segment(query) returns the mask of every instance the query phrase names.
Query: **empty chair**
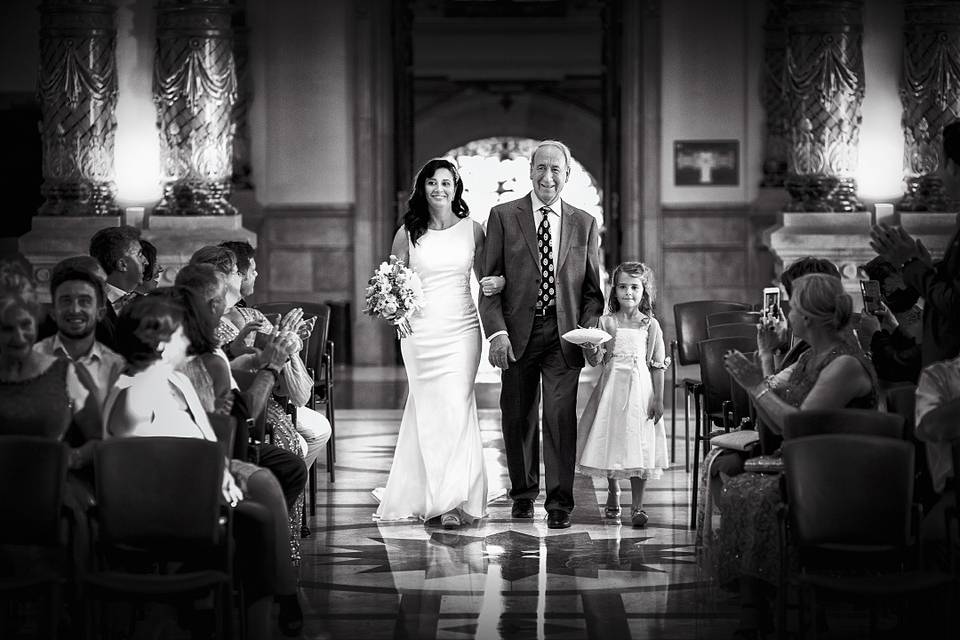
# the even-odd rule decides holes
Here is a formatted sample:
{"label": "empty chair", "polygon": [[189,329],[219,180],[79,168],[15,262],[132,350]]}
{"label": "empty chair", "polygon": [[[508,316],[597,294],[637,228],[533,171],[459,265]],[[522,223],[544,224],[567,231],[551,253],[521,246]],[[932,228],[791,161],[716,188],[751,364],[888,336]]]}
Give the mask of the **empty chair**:
{"label": "empty chair", "polygon": [[[877,605],[902,606],[901,615],[914,614],[925,605],[942,603],[942,609],[924,611],[910,626],[915,637],[931,637],[915,625],[929,623],[940,629],[947,619],[950,599],[954,596],[949,575],[919,570],[916,566],[913,493],[913,444],[900,440],[856,434],[829,434],[798,438],[783,443],[788,518],[785,533],[781,538],[794,548],[799,573],[788,580],[787,563],[782,563],[781,594],[791,583],[798,587],[800,610],[800,636],[813,617],[816,605],[833,599],[867,605],[872,628]],[[784,547],[780,557],[788,557]]]}
{"label": "empty chair", "polygon": [[[97,498],[94,570],[82,578],[88,638],[96,623],[92,615],[94,603],[115,600],[149,602],[174,598],[191,600],[205,593],[213,593],[217,637],[230,637],[232,570],[229,509],[224,508],[221,493],[224,459],[218,443],[199,439],[166,437],[144,438],[122,438],[105,441],[95,453],[96,494]],[[163,571],[177,566],[179,571]]]}
{"label": "empty chair", "polygon": [[678,385],[677,376],[677,367],[699,364],[698,342],[708,338],[706,327],[706,319],[708,315],[724,311],[739,310],[743,311],[750,310],[751,306],[745,303],[722,301],[702,300],[675,304],[673,309],[674,313],[676,340],[670,342],[672,364],[671,368],[673,401],[671,415],[671,459],[674,459],[676,432],[676,391],[682,385],[684,392],[684,417],[686,457],[686,469],[690,467],[689,434],[689,396],[694,395],[696,429],[699,433],[701,381],[691,378],[684,378]]}
{"label": "empty chair", "polygon": [[901,416],[868,409],[825,409],[821,410],[801,410],[784,416],[783,439],[788,440],[814,435],[840,433],[870,435],[904,439],[904,421]]}
{"label": "empty chair", "polygon": [[728,323],[726,324],[708,325],[707,330],[709,338],[744,337],[752,338],[756,344],[757,328],[757,324],[737,323]]}
{"label": "empty chair", "polygon": [[[698,497],[699,467],[701,459],[701,442],[704,442],[702,455],[707,453],[710,438],[714,435],[727,431],[738,424],[738,418],[734,409],[734,387],[737,386],[724,367],[724,355],[731,350],[749,352],[756,348],[756,338],[733,337],[702,340],[698,345],[703,404],[703,419],[695,421],[690,527],[695,529]],[[712,429],[715,424],[720,430]]]}
{"label": "empty chair", "polygon": [[736,323],[737,324],[750,324],[755,325],[759,323],[762,314],[758,311],[742,310],[733,310],[731,311],[723,311],[709,314],[706,318],[706,324],[708,328],[715,325]]}

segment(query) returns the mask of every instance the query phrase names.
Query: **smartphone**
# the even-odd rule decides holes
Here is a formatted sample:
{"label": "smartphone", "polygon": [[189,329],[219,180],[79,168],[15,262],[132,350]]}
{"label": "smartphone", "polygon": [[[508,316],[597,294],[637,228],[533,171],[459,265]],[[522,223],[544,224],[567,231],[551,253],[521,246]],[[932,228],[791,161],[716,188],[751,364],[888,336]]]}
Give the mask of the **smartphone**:
{"label": "smartphone", "polygon": [[775,318],[780,318],[780,291],[779,287],[765,287],[763,290],[763,311],[768,317]]}
{"label": "smartphone", "polygon": [[879,282],[875,280],[860,280],[860,286],[863,299],[864,313],[875,314],[881,310],[881,292]]}

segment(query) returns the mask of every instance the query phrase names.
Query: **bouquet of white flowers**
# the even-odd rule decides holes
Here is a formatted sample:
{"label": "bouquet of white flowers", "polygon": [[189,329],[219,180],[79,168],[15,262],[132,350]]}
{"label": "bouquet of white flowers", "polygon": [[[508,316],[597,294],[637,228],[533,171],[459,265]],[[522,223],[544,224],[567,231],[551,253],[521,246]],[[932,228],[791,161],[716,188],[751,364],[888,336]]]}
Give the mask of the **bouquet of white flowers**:
{"label": "bouquet of white flowers", "polygon": [[391,254],[388,262],[381,263],[369,280],[366,292],[364,313],[371,316],[381,318],[395,325],[399,339],[412,335],[409,318],[423,306],[422,284],[418,275],[404,265],[403,261]]}

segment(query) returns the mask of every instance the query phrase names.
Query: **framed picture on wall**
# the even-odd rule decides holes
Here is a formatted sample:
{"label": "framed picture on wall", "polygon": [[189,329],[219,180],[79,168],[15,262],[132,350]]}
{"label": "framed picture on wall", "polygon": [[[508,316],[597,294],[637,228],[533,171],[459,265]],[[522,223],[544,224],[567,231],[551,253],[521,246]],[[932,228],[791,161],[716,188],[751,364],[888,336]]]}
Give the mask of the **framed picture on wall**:
{"label": "framed picture on wall", "polygon": [[674,144],[674,173],[676,186],[739,186],[739,140],[677,140]]}

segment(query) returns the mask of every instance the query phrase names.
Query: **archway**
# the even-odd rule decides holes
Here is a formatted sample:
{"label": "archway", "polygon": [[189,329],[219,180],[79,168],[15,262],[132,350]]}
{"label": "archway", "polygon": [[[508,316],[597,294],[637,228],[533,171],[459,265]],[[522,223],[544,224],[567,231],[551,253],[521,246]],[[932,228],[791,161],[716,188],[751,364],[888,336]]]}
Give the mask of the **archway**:
{"label": "archway", "polygon": [[[464,183],[464,198],[471,208],[471,217],[484,224],[492,206],[521,197],[532,189],[529,177],[531,156],[540,140],[507,136],[498,136],[473,141],[447,152],[442,156],[450,158],[459,166]],[[562,193],[563,200],[595,216],[601,231],[603,227],[602,193],[596,180],[574,156],[571,163],[571,173]]]}

